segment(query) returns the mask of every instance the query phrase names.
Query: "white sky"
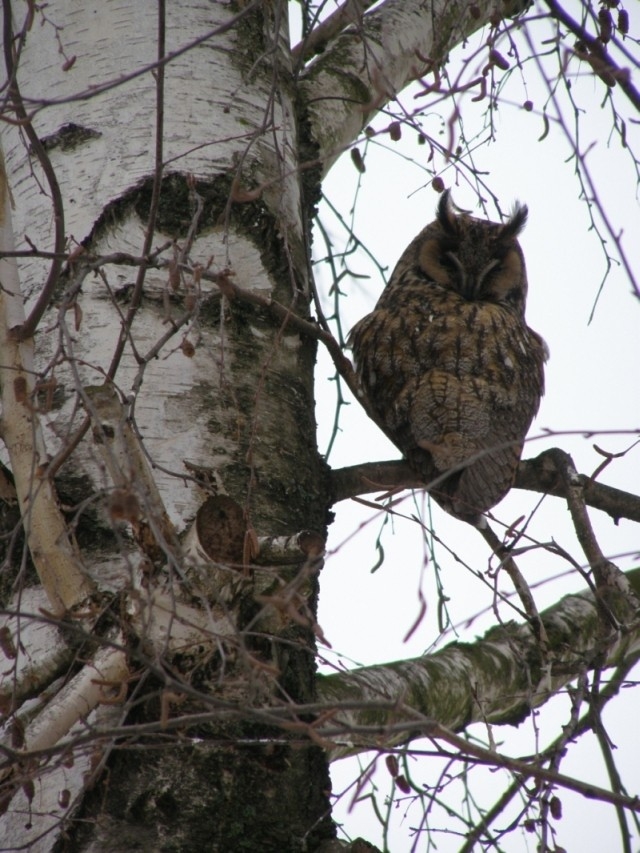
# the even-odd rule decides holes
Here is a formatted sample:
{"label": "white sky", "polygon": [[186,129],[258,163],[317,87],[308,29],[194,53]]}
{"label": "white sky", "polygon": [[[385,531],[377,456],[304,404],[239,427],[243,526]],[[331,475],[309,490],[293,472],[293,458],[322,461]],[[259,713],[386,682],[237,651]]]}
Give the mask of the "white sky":
{"label": "white sky", "polygon": [[[532,67],[527,73],[528,96],[536,105],[532,113],[505,104],[498,110],[496,142],[474,152],[475,165],[507,211],[516,199],[529,205],[529,223],[521,240],[527,263],[529,287],[528,324],[543,335],[551,349],[545,396],[523,455],[534,456],[547,447],[559,446],[571,453],[580,472],[591,473],[601,462],[592,445],[616,452],[630,446],[640,425],[638,385],[640,306],[622,269],[611,269],[592,322],[588,322],[606,266],[597,234],[588,230],[588,217],[567,148],[553,127],[545,140],[538,141],[544,128],[539,112],[547,95]],[[426,563],[424,538],[417,523],[397,519],[385,526],[382,538],[386,559],[374,575],[370,570],[377,560],[375,545],[383,517],[351,501],[336,506],[337,518],[330,531],[329,557],[322,576],[319,620],[336,652],[355,663],[369,664],[419,655],[438,639],[434,566]],[[355,233],[390,272],[405,246],[432,217],[438,199],[425,169],[429,146],[417,146],[414,133],[405,131],[400,144],[381,137],[384,147],[369,145],[366,175],[359,176],[347,155],[337,163],[325,184],[325,193],[348,220],[359,180],[361,185],[355,209]],[[589,112],[580,121],[582,151],[589,150],[587,164],[616,231],[625,231],[624,246],[640,280],[639,219],[636,177],[630,156],[610,134],[610,110],[600,106],[605,86],[586,75],[574,82],[573,94]],[[560,791],[565,817],[557,823],[557,842],[573,851],[618,850],[614,809]],[[452,619],[456,623],[483,611],[484,615],[456,636],[471,641],[495,623],[490,592],[441,547],[435,546]],[[328,461],[334,467],[397,457],[398,453],[353,402],[341,412],[340,432]],[[607,710],[605,718],[618,750],[614,753],[629,793],[640,789],[640,745],[634,731],[639,705],[638,692],[630,689]],[[518,562],[531,585],[561,573],[564,577],[534,588],[540,610],[567,592],[585,588],[582,579],[544,551],[533,551]],[[350,271],[371,276],[369,280],[346,278],[341,281],[344,330],[374,306],[384,283],[363,254],[349,256]],[[489,554],[481,536],[433,506],[433,525],[438,536],[476,571],[486,571]],[[547,497],[528,530],[541,541],[555,540],[583,563],[563,501]],[[602,547],[623,568],[630,568],[637,553],[637,526],[622,520],[617,527],[609,518],[594,510],[590,513]],[[320,353],[317,411],[321,450],[326,448],[334,416],[335,384],[322,380],[335,374],[329,359]],[[592,737],[583,740],[562,764],[562,771],[608,786]],[[343,800],[335,813],[350,832],[382,845],[380,827],[368,799],[349,813]],[[640,446],[601,475],[601,481],[637,493]],[[392,810],[393,829],[388,843],[394,852],[413,849],[409,829],[421,818],[418,804],[403,821],[404,807]],[[532,720],[516,730],[495,730],[496,739],[508,738],[503,751],[514,756],[536,750]],[[557,734],[557,727],[568,720],[570,702],[562,697],[537,719],[542,747]],[[436,158],[437,169],[458,204],[481,216],[473,188],[456,184],[455,171]],[[536,507],[537,495],[513,491],[494,512],[507,524]],[[334,766],[334,793],[338,793],[358,772],[357,763],[342,761]],[[468,96],[462,101],[467,130],[482,119],[485,103],[473,104]],[[506,851],[535,850],[536,837],[514,834],[503,844]],[[418,589],[428,598],[429,610],[409,642],[402,639],[419,614]],[[334,251],[345,245],[346,235],[326,210],[322,218],[335,240]],[[504,784],[504,775],[482,777],[491,804]],[[423,506],[423,496],[408,497],[398,510],[412,516]],[[389,777],[380,761],[378,800],[380,808],[389,789]],[[438,834],[438,851],[458,850],[462,839]],[[433,766],[413,769],[415,781],[435,781]],[[556,433],[589,429],[595,436],[567,435],[537,439],[546,429]],[[640,147],[637,126],[627,123],[628,144]],[[440,126],[436,115],[425,121],[425,131],[436,136]],[[520,90],[509,88],[506,97],[520,104],[524,98]],[[317,267],[318,279],[327,290],[327,274]],[[315,236],[317,255],[325,254],[320,235]],[[406,93],[401,100],[409,110],[416,102]],[[451,825],[440,812],[434,826]],[[618,107],[627,109],[618,91]],[[414,849],[426,849],[424,838]]]}

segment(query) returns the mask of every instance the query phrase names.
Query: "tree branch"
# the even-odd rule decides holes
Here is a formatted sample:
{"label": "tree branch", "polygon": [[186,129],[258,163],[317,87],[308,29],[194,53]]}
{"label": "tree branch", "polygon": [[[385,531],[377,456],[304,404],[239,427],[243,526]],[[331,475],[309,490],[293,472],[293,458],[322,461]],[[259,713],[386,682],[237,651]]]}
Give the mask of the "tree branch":
{"label": "tree branch", "polygon": [[[616,616],[629,630],[610,635],[608,646],[601,658],[600,614],[595,594],[591,590],[567,596],[541,614],[549,641],[547,665],[541,666],[538,641],[527,624],[510,623],[490,629],[483,638],[472,644],[454,642],[432,655],[318,677],[318,698],[331,707],[340,703],[360,701],[362,707],[339,711],[330,717],[333,759],[368,749],[397,745],[427,734],[417,722],[418,714],[454,731],[461,731],[474,722],[518,725],[534,708],[542,705],[588,666],[616,666],[640,651],[640,623],[634,619],[632,609],[620,601]],[[637,594],[640,590],[640,570],[636,569],[625,575]],[[392,711],[374,704],[396,701]],[[343,736],[334,734],[340,723],[344,728]]]}
{"label": "tree branch", "polygon": [[[331,471],[332,495],[333,504],[359,495],[405,488],[422,488],[426,486],[404,460],[393,460],[381,462],[365,463]],[[586,504],[607,513],[617,523],[622,517],[640,523],[640,497],[618,489],[598,483],[585,475],[578,475]],[[566,498],[567,492],[555,464],[552,451],[545,451],[536,458],[521,460],[513,487]]]}
{"label": "tree branch", "polygon": [[610,56],[603,42],[599,39],[589,34],[584,27],[571,17],[556,0],[545,0],[551,14],[557,20],[569,29],[589,49],[590,57],[584,57],[592,66],[595,72],[607,85],[612,86],[618,84],[637,111],[640,112],[640,92],[633,84],[628,70],[620,68]]}
{"label": "tree branch", "polygon": [[323,50],[326,44],[340,33],[346,27],[351,24],[360,25],[363,13],[374,4],[377,0],[345,0],[345,2],[326,18],[319,23],[309,32],[307,36],[292,49],[292,56],[295,61],[304,61]]}
{"label": "tree branch", "polygon": [[[583,491],[584,500],[587,505],[607,513],[617,523],[622,517],[640,523],[640,497],[636,495],[599,483],[585,475],[579,474],[578,479]],[[514,485],[518,488],[565,498],[567,497],[566,488],[559,473],[554,456],[554,450],[549,450],[532,459],[521,460]]]}
{"label": "tree branch", "polygon": [[[486,24],[495,12],[496,4],[491,0],[479,0],[474,4],[475,14],[470,13],[468,1],[454,0],[433,7],[422,0],[388,0],[364,17],[358,31],[345,30],[331,42],[321,56],[312,62],[302,76],[300,89],[305,99],[313,136],[326,172],[337,158],[358,136],[374,115],[411,82],[442,63],[450,50]],[[517,2],[500,3],[501,12],[508,15],[519,11],[524,5]]]}
{"label": "tree branch", "polygon": [[[81,565],[80,557],[69,536],[52,483],[46,475],[47,454],[38,413],[35,407],[35,375],[33,338],[22,340],[18,333],[24,322],[24,306],[15,258],[0,258],[0,349],[2,356],[0,379],[2,406],[2,436],[8,451],[22,518],[32,559],[53,611],[59,615],[80,603],[94,591],[94,587]],[[14,249],[10,194],[4,167],[0,162],[0,253]]]}

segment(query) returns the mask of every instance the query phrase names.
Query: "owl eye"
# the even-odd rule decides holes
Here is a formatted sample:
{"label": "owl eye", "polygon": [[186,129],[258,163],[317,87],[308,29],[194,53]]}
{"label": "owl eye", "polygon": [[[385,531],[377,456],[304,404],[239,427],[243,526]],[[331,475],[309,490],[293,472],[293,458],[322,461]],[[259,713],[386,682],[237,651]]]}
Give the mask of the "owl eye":
{"label": "owl eye", "polygon": [[455,253],[451,251],[445,251],[440,258],[440,262],[447,270],[456,271],[460,273],[464,272],[462,264]]}

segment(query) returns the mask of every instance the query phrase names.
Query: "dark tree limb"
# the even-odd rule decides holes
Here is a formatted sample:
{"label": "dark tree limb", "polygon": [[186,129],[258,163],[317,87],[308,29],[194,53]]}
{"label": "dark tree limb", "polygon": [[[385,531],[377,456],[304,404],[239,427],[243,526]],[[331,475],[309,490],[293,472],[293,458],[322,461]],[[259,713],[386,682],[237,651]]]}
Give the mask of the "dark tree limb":
{"label": "dark tree limb", "polygon": [[[390,460],[381,462],[366,463],[335,470],[331,473],[333,503],[360,495],[409,488],[424,488],[425,484],[404,460]],[[640,496],[598,483],[585,475],[578,474],[578,481],[583,494],[585,504],[608,514],[617,523],[622,517],[640,523]],[[514,487],[567,499],[566,486],[557,468],[557,461],[554,457],[555,450],[545,451],[535,458],[521,461],[517,473]]]}
{"label": "dark tree limb", "polygon": [[[554,463],[561,479],[567,502],[577,536],[593,575],[597,588],[602,590],[608,587],[615,588],[624,576],[604,555],[598,543],[587,512],[583,484],[576,470],[572,458],[566,453],[558,449],[546,452]],[[625,583],[625,593],[630,591]]]}
{"label": "dark tree limb", "polygon": [[609,86],[614,86],[617,82],[636,110],[640,112],[640,93],[634,84],[628,70],[619,67],[609,54],[602,40],[590,34],[580,23],[570,16],[557,0],[545,0],[552,16],[570,30],[588,49],[589,55],[584,57],[592,66],[596,74]]}
{"label": "dark tree limb", "polygon": [[[578,474],[578,481],[583,491],[584,500],[587,505],[607,513],[617,523],[622,517],[640,523],[640,496],[599,483],[582,474]],[[522,460],[519,466],[515,483],[516,488],[534,491],[565,498],[567,497],[566,487],[558,470],[554,450],[549,450],[532,459]]]}
{"label": "dark tree limb", "polygon": [[528,621],[540,646],[541,653],[546,657],[546,651],[549,644],[549,640],[529,586],[513,558],[512,549],[502,542],[490,526],[487,524],[479,528],[479,531],[500,561],[500,567],[506,571],[512,582],[524,609]]}

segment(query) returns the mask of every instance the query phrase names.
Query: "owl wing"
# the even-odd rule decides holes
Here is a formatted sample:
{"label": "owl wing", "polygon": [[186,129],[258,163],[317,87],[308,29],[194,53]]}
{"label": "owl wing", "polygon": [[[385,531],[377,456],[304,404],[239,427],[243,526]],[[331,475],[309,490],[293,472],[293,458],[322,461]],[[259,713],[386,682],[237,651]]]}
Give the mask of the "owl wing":
{"label": "owl wing", "polygon": [[413,466],[421,466],[421,457],[428,453],[435,469],[433,492],[449,511],[460,517],[475,517],[499,501],[511,486],[522,448],[522,433],[515,421],[508,396],[501,387],[490,385],[482,380],[462,381],[454,375],[438,368],[426,372],[418,384],[411,408],[410,420],[415,446],[405,450]]}
{"label": "owl wing", "polygon": [[394,299],[394,287],[388,287],[375,310],[356,325],[350,337],[361,381],[387,430],[413,467],[431,484],[433,495],[450,513],[472,521],[500,500],[512,485],[523,442],[542,395],[544,350],[541,339],[513,315],[497,306],[463,302],[453,293],[405,281]]}
{"label": "owl wing", "polygon": [[[543,390],[543,365],[545,354],[541,339],[516,318],[498,306],[472,304],[458,315],[459,324],[449,322],[438,346],[438,366],[427,369],[416,385],[409,416],[416,448],[428,452],[436,469],[441,475],[448,474],[440,484],[434,484],[433,494],[456,516],[471,519],[495,505],[512,486],[526,433],[537,410]],[[419,464],[419,451],[408,448],[407,453],[412,464]]]}

